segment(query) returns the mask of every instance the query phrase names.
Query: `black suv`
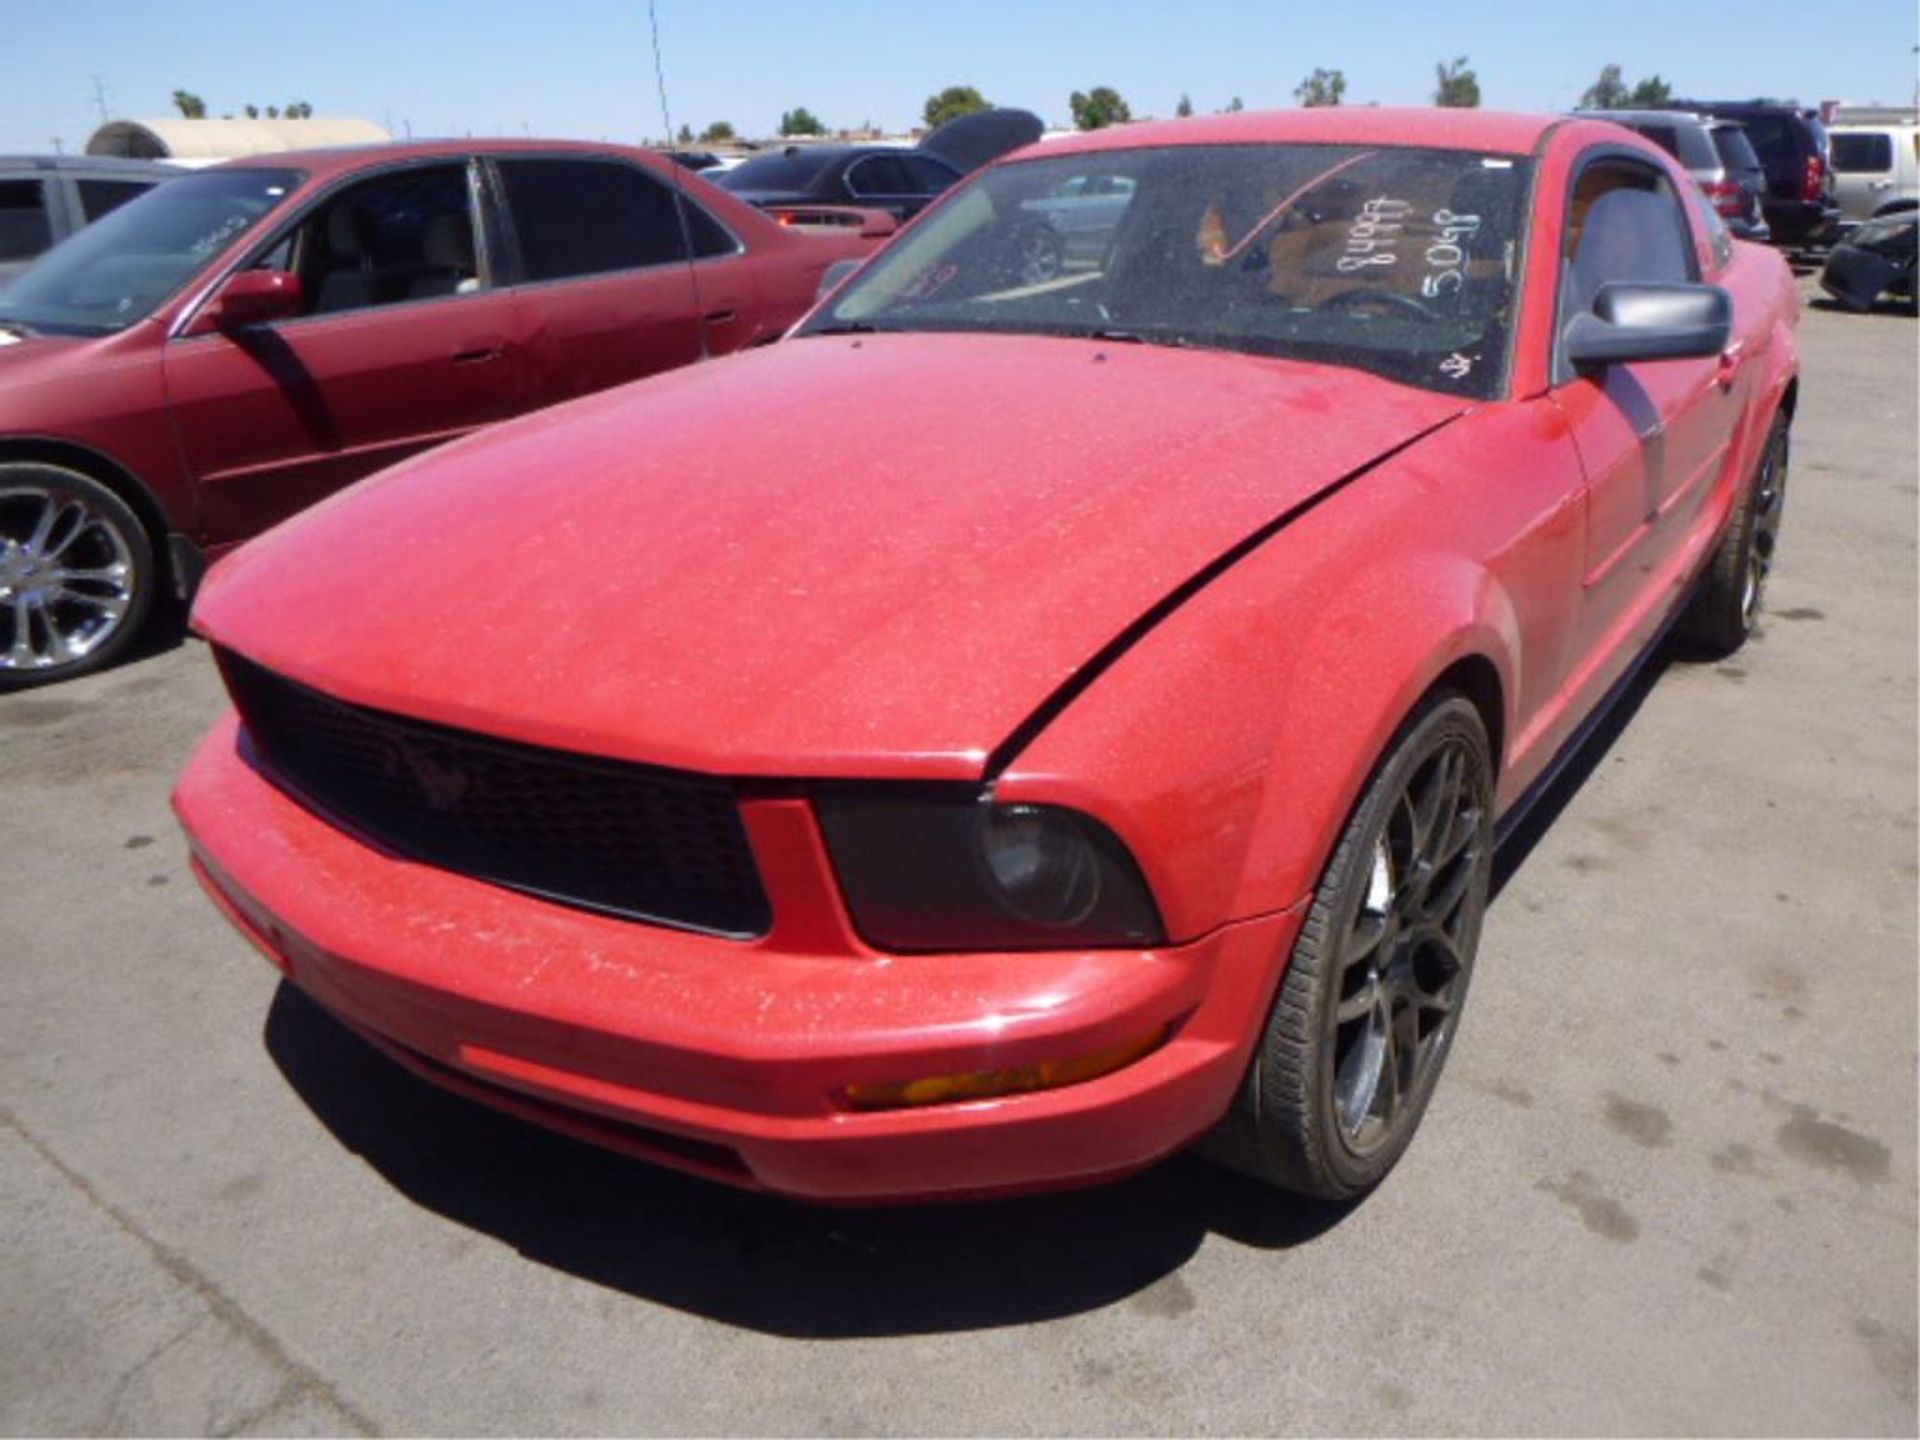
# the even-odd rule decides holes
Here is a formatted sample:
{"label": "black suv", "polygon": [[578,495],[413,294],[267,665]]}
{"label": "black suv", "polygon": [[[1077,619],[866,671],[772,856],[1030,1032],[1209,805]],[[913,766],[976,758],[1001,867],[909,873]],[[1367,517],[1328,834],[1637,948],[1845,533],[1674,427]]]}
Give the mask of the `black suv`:
{"label": "black suv", "polygon": [[1673,100],[1665,108],[1694,111],[1742,123],[1766,173],[1766,190],[1762,207],[1775,245],[1798,248],[1827,242],[1839,218],[1825,128],[1814,114],[1794,107],[1756,102]]}

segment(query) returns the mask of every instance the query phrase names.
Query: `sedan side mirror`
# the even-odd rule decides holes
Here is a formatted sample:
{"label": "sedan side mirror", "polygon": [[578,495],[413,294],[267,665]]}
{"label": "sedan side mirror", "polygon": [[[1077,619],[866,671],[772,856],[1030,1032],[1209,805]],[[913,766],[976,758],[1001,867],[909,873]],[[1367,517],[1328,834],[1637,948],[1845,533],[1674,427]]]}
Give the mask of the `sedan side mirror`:
{"label": "sedan side mirror", "polygon": [[302,313],[305,307],[303,289],[297,276],[289,272],[269,269],[253,269],[236,272],[218,290],[205,311],[206,321],[213,329],[228,330],[290,318]]}
{"label": "sedan side mirror", "polygon": [[1568,363],[1577,368],[1591,368],[1614,363],[1717,355],[1725,349],[1731,329],[1732,305],[1727,291],[1715,285],[1680,283],[1612,283],[1601,286],[1590,311],[1574,316],[1563,333],[1563,352]]}

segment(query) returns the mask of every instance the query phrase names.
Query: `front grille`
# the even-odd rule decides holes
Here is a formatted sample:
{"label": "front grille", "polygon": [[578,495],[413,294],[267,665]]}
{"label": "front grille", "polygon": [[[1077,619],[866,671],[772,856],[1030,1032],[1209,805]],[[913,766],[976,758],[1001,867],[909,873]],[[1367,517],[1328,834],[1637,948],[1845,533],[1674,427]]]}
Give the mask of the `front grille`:
{"label": "front grille", "polygon": [[505,742],[343,703],[222,650],[220,664],[263,770],[302,800],[386,849],[430,865],[580,908],[737,938],[764,934],[772,919],[731,786],[714,778]]}

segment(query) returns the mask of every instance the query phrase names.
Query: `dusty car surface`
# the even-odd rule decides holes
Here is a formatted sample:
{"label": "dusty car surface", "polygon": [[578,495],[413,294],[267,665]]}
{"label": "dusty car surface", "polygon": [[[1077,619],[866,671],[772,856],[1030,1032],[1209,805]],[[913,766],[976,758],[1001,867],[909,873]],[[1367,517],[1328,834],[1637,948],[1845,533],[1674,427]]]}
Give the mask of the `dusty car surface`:
{"label": "dusty car surface", "polygon": [[[545,1125],[723,1181],[831,1201],[996,1193],[1111,1178],[1202,1140],[1225,1161],[1294,1191],[1345,1197],[1377,1183],[1407,1147],[1457,1032],[1483,917],[1493,845],[1615,687],[1671,623],[1717,651],[1740,645],[1757,610],[1776,539],[1797,383],[1794,287],[1777,254],[1716,236],[1686,174],[1652,144],[1602,123],[1488,113],[1322,109],[1144,124],[1022,151],[953,191],[778,345],[560,408],[394,470],[239,551],[211,574],[196,610],[236,702],[185,770],[174,799],[207,892],[297,985],[421,1076]],[[1099,266],[1022,279],[1027,204],[1076,174],[1132,182]]]}
{"label": "dusty car surface", "polygon": [[0,690],[66,678],[109,662],[127,646],[164,588],[188,589],[203,553],[217,551],[399,458],[530,410],[776,337],[805,311],[831,262],[868,253],[892,221],[815,232],[783,226],[649,152],[563,142],[462,141],[274,154],[170,179],[50,252],[0,294]]}

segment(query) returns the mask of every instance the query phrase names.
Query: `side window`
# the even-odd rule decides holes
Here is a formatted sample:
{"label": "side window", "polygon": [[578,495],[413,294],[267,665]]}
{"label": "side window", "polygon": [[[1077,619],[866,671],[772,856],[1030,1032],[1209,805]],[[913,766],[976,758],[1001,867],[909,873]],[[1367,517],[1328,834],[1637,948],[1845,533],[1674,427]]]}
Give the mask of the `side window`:
{"label": "side window", "polygon": [[937,195],[953,185],[959,178],[957,173],[939,161],[923,156],[910,154],[902,157],[911,185],[912,192],[927,195]]}
{"label": "side window", "polygon": [[[601,160],[502,159],[497,162],[517,237],[526,280],[559,280],[657,265],[687,258],[671,189],[633,165]],[[701,230],[689,214],[697,241]]]}
{"label": "side window", "polygon": [[886,155],[872,155],[855,162],[847,172],[847,187],[854,196],[895,195],[915,193],[902,157]]}
{"label": "side window", "polygon": [[1834,170],[1839,173],[1884,173],[1894,169],[1892,135],[1879,132],[1836,132],[1831,135],[1831,157]]}
{"label": "side window", "polygon": [[1563,320],[1590,307],[1600,287],[1613,282],[1689,282],[1697,277],[1691,232],[1680,204],[1664,174],[1629,162],[1605,160],[1589,165],[1576,181],[1563,252]]}
{"label": "side window", "polygon": [[735,254],[742,248],[737,238],[699,204],[682,194],[681,200],[686,218],[694,258],[699,259]]}
{"label": "side window", "polygon": [[76,183],[82,210],[87,223],[92,223],[151,188],[151,182],[88,178],[79,178]]}
{"label": "side window", "polygon": [[466,168],[462,162],[415,167],[364,181],[328,198],[305,219],[295,233],[274,243],[263,264],[279,263],[298,272],[311,313],[331,313],[465,293],[480,288]]}
{"label": "side window", "polygon": [[0,262],[25,260],[37,256],[52,245],[51,223],[47,212],[43,184],[36,180],[0,181]]}

